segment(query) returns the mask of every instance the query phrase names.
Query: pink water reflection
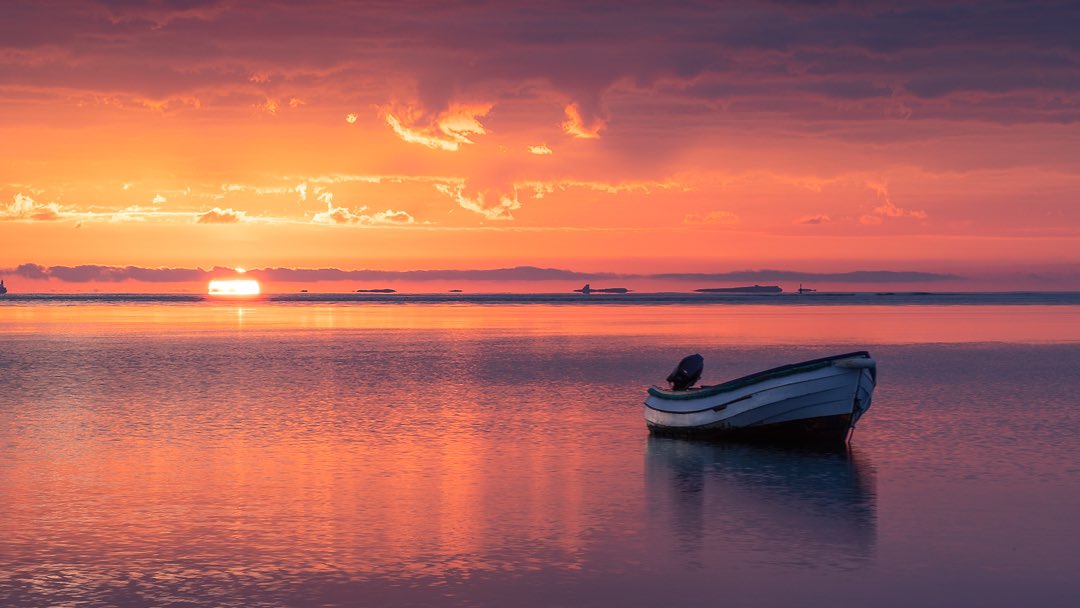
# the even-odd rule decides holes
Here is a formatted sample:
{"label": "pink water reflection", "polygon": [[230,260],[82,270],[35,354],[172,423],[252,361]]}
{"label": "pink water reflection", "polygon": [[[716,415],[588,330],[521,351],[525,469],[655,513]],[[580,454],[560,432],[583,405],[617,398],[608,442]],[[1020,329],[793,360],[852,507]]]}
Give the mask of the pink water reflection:
{"label": "pink water reflection", "polygon": [[836,343],[884,344],[986,342],[1080,342],[1080,307],[1027,305],[868,306],[684,305],[585,306],[538,304],[493,305],[471,304],[377,304],[275,303],[266,301],[231,305],[217,303],[155,304],[103,304],[15,306],[0,309],[0,331],[10,333],[62,331],[67,334],[100,334],[123,333],[174,334],[226,331],[252,333],[305,330],[367,329],[456,330],[486,333],[512,332],[517,334],[597,336],[626,334],[663,337],[677,341],[707,337],[748,345]]}
{"label": "pink water reflection", "polygon": [[[247,304],[16,306],[0,309],[0,372],[4,381],[0,424],[0,605],[217,606],[278,605],[665,605],[677,596],[687,605],[714,605],[718,587],[734,605],[800,605],[933,605],[945,577],[956,605],[1015,605],[1018,597],[1048,600],[1075,588],[1068,558],[1079,496],[1075,491],[1076,434],[1080,424],[1075,373],[1078,310],[1068,307],[925,307],[336,305],[259,303]],[[707,377],[715,381],[790,361],[828,354],[836,343],[870,346],[883,371],[874,406],[856,433],[854,457],[790,454],[648,439],[641,416],[642,385],[659,380],[689,347],[707,354]],[[1001,586],[992,571],[1013,573],[1014,587]]]}

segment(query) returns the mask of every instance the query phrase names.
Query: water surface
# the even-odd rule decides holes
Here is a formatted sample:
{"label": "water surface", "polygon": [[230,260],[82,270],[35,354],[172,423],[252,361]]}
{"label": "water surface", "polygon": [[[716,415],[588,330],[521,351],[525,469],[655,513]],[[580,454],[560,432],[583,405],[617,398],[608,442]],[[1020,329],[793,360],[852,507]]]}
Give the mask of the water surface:
{"label": "water surface", "polygon": [[[598,605],[893,606],[1072,606],[1079,594],[1080,541],[1080,397],[1080,308],[1071,305],[815,306],[655,304],[570,306],[542,304],[303,302],[93,302],[9,302],[0,308],[0,604],[15,606]],[[706,358],[705,381],[716,382],[770,366],[866,347],[879,360],[881,385],[846,454],[650,438],[640,415],[644,386],[661,380],[682,355],[700,351]]]}

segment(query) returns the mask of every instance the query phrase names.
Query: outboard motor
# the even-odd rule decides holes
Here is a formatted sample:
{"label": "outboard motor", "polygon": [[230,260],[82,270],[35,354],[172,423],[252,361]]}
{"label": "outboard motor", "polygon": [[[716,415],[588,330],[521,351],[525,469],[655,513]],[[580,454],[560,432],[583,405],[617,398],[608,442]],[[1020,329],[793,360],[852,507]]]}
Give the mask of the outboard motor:
{"label": "outboard motor", "polygon": [[673,390],[687,390],[699,380],[703,372],[703,357],[699,354],[693,354],[682,359],[674,370],[667,378],[667,382],[670,383]]}

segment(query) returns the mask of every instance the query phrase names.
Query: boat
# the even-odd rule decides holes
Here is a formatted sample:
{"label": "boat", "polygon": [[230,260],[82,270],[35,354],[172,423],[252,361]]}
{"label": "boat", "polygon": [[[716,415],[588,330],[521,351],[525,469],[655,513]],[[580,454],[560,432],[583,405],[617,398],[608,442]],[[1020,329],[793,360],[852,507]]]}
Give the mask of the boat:
{"label": "boat", "polygon": [[650,387],[644,405],[644,417],[651,434],[817,443],[846,442],[859,419],[869,409],[876,380],[876,361],[865,351],[858,351],[776,367],[716,385],[693,387],[703,372],[703,359],[700,354],[685,357],[668,378],[671,388]]}
{"label": "boat", "polygon": [[700,293],[720,293],[743,294],[775,294],[782,293],[782,288],[778,286],[762,286],[756,284],[752,286],[747,286],[720,288],[707,288],[695,289],[694,291]]}

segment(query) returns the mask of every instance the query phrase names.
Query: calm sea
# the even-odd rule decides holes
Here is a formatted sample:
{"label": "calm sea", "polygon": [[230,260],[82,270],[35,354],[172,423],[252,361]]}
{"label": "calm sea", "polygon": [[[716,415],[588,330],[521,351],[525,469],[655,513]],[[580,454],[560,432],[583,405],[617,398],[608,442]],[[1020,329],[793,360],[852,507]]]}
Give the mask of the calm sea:
{"label": "calm sea", "polygon": [[[797,300],[639,296],[620,300],[473,296],[320,297],[304,295],[242,302],[151,296],[24,296],[0,300],[0,606],[1076,606],[1080,598],[1080,304],[1075,294],[859,295]],[[680,357],[697,351],[705,356],[705,382],[713,383],[775,365],[867,348],[879,362],[879,387],[846,453],[649,438],[641,414],[645,386],[661,382]]]}

